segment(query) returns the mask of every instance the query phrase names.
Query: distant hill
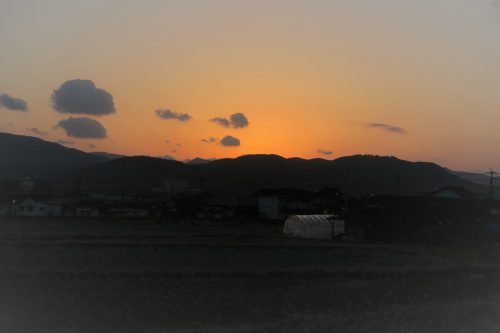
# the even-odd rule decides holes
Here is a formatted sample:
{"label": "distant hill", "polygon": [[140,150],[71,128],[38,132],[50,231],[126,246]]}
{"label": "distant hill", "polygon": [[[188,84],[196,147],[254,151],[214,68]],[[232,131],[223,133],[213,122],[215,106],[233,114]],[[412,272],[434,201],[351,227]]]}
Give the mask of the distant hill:
{"label": "distant hill", "polygon": [[104,152],[91,152],[90,154],[96,155],[99,156],[105,157],[110,160],[126,157],[126,155],[122,155],[110,153]]}
{"label": "distant hill", "polygon": [[17,135],[5,133],[0,133],[0,154],[1,158],[0,169],[0,179],[14,178],[29,175],[35,176],[41,178],[50,179],[62,176],[76,169],[108,161],[107,157],[93,155],[74,149],[65,147],[59,144],[42,140],[34,137]]}
{"label": "distant hill", "polygon": [[[445,185],[462,186],[479,193],[486,193],[486,187],[463,179],[434,163],[404,161],[394,157],[363,155],[343,157],[331,161],[322,159],[285,158],[275,155],[247,155],[232,159],[221,159],[212,161],[196,159],[188,163],[144,156],[128,157],[104,153],[87,153],[32,137],[0,133],[0,180],[30,175],[53,181],[57,187],[68,189],[78,182],[84,188],[91,190],[115,190],[123,188],[129,190],[149,190],[160,185],[163,179],[173,178],[185,180],[214,194],[249,195],[263,188],[285,188],[318,189],[324,187],[335,187],[346,193],[356,195],[373,194],[416,194],[427,193]],[[500,189],[494,192],[500,194]]]}
{"label": "distant hill", "polygon": [[85,168],[72,175],[72,184],[77,176],[87,188],[100,189],[117,189],[122,188],[147,190],[160,184],[162,179],[170,178],[183,179],[193,184],[203,184],[205,190],[215,194],[226,194],[249,195],[260,189],[276,187],[311,189],[318,189],[324,187],[337,187],[343,192],[355,195],[361,195],[369,193],[382,194],[418,194],[427,193],[445,185],[462,186],[476,192],[485,193],[485,188],[462,179],[436,164],[423,162],[410,162],[391,157],[360,155],[339,158],[332,161],[321,159],[284,158],[276,155],[247,155],[232,159],[222,159],[200,164],[189,164],[148,157],[133,157],[117,159]]}
{"label": "distant hill", "polygon": [[117,190],[122,188],[138,190],[150,190],[153,186],[157,186],[161,184],[162,179],[171,177],[176,178],[186,179],[190,178],[184,163],[172,160],[143,156],[135,156],[116,159],[103,163],[81,169],[71,175],[64,184],[73,185],[78,179],[84,189],[112,189]]}
{"label": "distant hill", "polygon": [[[456,171],[452,171],[450,170],[449,172],[463,179],[473,183],[488,186],[490,181],[490,177],[488,175],[479,173],[466,172]],[[500,182],[496,181],[497,186]]]}
{"label": "distant hill", "polygon": [[214,161],[214,159],[207,159],[199,158],[195,158],[191,160],[186,160],[185,163],[188,164],[194,165],[201,164],[205,164]]}

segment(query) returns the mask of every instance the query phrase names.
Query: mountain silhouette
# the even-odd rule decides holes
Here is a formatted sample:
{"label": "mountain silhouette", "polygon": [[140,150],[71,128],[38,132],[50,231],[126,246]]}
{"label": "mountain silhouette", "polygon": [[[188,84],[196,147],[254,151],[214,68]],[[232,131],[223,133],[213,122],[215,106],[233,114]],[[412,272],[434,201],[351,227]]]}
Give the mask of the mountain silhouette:
{"label": "mountain silhouette", "polygon": [[484,187],[467,181],[449,173],[445,169],[434,163],[404,161],[393,157],[362,155],[344,157],[331,161],[320,159],[285,158],[275,155],[246,155],[232,159],[221,159],[201,164],[186,164],[181,162],[148,157],[136,157],[122,158],[81,169],[73,175],[72,183],[77,178],[90,189],[110,189],[147,190],[160,185],[163,179],[182,179],[194,187],[202,189],[214,194],[225,195],[249,195],[263,188],[296,188],[314,190],[326,187],[335,187],[346,193],[354,195],[375,194],[392,194],[411,195],[428,193],[446,185],[465,187],[476,192],[486,192]]}
{"label": "mountain silhouette", "polygon": [[189,164],[195,165],[196,164],[205,164],[215,160],[216,159],[208,159],[198,158],[198,157],[193,159],[184,161],[184,163]]}
{"label": "mountain silhouette", "polygon": [[213,194],[226,195],[250,195],[263,188],[294,188],[314,190],[326,187],[335,187],[345,193],[354,195],[377,194],[392,194],[411,195],[431,192],[442,186],[460,186],[479,193],[486,193],[486,187],[463,179],[434,163],[405,161],[394,157],[359,155],[343,157],[332,160],[318,159],[286,158],[276,155],[247,155],[236,158],[228,158],[211,161],[203,160],[188,163],[144,156],[124,157],[87,153],[32,137],[0,133],[0,153],[2,160],[0,167],[0,179],[11,179],[29,175],[51,181],[60,189],[70,189],[78,183],[86,190],[110,190],[149,191],[154,187],[161,186],[163,180],[168,179],[184,180],[192,187],[205,190]]}
{"label": "mountain silhouette", "polygon": [[89,154],[75,149],[65,147],[59,144],[42,140],[34,137],[17,135],[5,133],[0,133],[0,154],[1,158],[0,169],[0,179],[15,178],[29,175],[41,178],[49,179],[62,176],[76,169],[91,165],[108,161],[108,158],[101,156]]}
{"label": "mountain silhouette", "polygon": [[103,152],[92,152],[89,154],[91,154],[104,157],[110,160],[116,159],[124,157],[126,157],[126,155],[115,154],[111,153]]}

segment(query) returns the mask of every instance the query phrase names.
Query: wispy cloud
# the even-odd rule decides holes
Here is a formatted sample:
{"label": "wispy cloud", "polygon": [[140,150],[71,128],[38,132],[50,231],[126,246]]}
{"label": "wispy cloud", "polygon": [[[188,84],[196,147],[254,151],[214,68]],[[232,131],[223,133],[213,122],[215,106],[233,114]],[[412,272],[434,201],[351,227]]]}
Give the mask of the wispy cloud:
{"label": "wispy cloud", "polygon": [[72,141],[61,140],[57,140],[57,144],[58,143],[62,145],[73,145],[76,144]]}
{"label": "wispy cloud", "polygon": [[48,134],[47,132],[43,131],[36,127],[32,127],[34,128],[26,128],[27,131],[37,135],[44,136]]}
{"label": "wispy cloud", "polygon": [[0,94],[0,107],[3,107],[11,111],[15,111],[26,112],[29,110],[28,107],[27,102],[22,99],[13,97],[7,94]]}
{"label": "wispy cloud", "polygon": [[208,137],[210,138],[204,138],[200,140],[201,142],[206,143],[213,143],[217,142],[217,138],[213,137]]}
{"label": "wispy cloud", "polygon": [[382,123],[370,123],[366,126],[370,128],[381,129],[390,132],[400,134],[408,134],[408,133],[404,128],[388,124]]}
{"label": "wispy cloud", "polygon": [[317,152],[322,155],[329,156],[333,155],[333,151],[321,149],[318,149]]}
{"label": "wispy cloud", "polygon": [[157,115],[157,116],[163,119],[170,120],[177,120],[182,122],[186,122],[192,119],[192,118],[189,114],[185,113],[180,113],[174,112],[169,109],[158,109],[154,111]]}

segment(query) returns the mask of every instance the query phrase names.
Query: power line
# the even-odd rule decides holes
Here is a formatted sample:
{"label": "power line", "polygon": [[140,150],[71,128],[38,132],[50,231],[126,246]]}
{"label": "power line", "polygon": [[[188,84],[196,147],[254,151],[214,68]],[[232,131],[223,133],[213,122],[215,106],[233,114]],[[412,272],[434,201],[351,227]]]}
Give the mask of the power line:
{"label": "power line", "polygon": [[488,195],[489,199],[493,199],[494,197],[494,181],[495,175],[499,174],[496,172],[492,170],[494,169],[490,169],[490,171],[486,173],[490,176],[489,183]]}

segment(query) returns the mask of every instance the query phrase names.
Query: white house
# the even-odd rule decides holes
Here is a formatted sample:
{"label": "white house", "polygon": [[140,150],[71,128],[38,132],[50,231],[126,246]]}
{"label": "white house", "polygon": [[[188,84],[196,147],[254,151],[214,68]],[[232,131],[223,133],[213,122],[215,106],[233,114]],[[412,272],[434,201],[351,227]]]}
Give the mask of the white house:
{"label": "white house", "polygon": [[16,216],[30,216],[35,217],[58,216],[62,216],[62,209],[61,205],[51,203],[37,202],[30,198],[29,198],[13,205]]}

